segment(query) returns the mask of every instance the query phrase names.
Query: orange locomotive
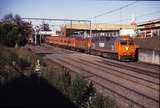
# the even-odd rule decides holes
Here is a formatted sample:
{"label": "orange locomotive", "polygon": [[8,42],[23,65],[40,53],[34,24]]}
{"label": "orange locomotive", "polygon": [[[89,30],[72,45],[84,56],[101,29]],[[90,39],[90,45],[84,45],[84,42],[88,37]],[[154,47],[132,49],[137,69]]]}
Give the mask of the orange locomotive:
{"label": "orange locomotive", "polygon": [[123,36],[115,40],[114,45],[115,52],[118,54],[118,59],[121,60],[129,60],[127,59],[134,60],[135,59],[136,51],[137,46],[136,45],[132,38],[131,38],[128,36]]}
{"label": "orange locomotive", "polygon": [[90,39],[92,38],[87,38],[85,39],[72,37],[58,36],[48,36],[50,37],[46,37],[45,41],[50,44],[59,45],[64,47],[73,49],[77,49],[84,52],[89,52],[87,53],[93,54],[93,51],[95,55],[99,55],[105,57],[111,58],[115,58],[115,57],[119,60],[134,60],[135,58],[136,45],[135,44],[133,40],[128,36],[122,36],[117,38],[114,42],[114,50],[112,51],[110,51],[104,48],[93,48],[94,42]]}

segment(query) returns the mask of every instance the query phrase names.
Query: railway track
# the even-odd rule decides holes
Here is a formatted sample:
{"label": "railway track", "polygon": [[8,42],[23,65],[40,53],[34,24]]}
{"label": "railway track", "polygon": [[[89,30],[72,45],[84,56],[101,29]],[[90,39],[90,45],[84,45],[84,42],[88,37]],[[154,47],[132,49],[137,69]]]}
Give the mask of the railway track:
{"label": "railway track", "polygon": [[[103,69],[105,70],[103,71],[107,70],[105,69],[104,68],[106,68],[110,70],[110,71],[115,72],[110,74],[115,74],[115,75],[119,77],[123,78],[127,80],[129,80],[133,82],[138,83],[145,86],[155,90],[159,91],[159,87],[157,86],[155,86],[155,84],[158,85],[159,83],[157,79],[157,83],[153,78],[152,80],[148,80],[147,77],[149,76],[145,76],[141,77],[143,76],[138,76],[138,75],[131,71],[130,72],[125,70],[126,69],[118,69],[115,67],[105,66],[98,63],[95,63],[89,62],[85,60],[80,59],[84,62],[87,62],[94,65],[90,65],[92,66],[95,65],[100,66],[98,67],[96,67],[100,69],[101,71],[103,67]],[[116,74],[117,74],[117,71],[119,75],[117,75]],[[99,67],[100,67],[102,67],[100,68],[99,68]]]}
{"label": "railway track", "polygon": [[[127,108],[131,105],[134,105],[131,107],[138,108],[159,108],[159,81],[158,77],[153,76],[160,73],[156,72],[156,71],[155,67],[146,71],[143,66],[136,65],[132,66],[132,65],[116,61],[110,60],[95,56],[80,53],[74,52],[70,52],[63,50],[56,49],[56,50],[60,50],[56,52],[53,52],[53,54],[46,54],[45,58],[64,66],[69,69],[84,76],[86,78],[94,82],[96,86],[97,90],[99,91],[103,91],[104,94],[109,95],[115,99],[118,103],[123,104],[123,106]],[[47,50],[48,46],[43,49]],[[151,74],[147,74],[145,73],[150,73]],[[98,89],[99,87],[101,89],[99,90]],[[52,47],[48,47],[51,48],[52,50]]]}
{"label": "railway track", "polygon": [[[130,65],[123,64],[119,65],[119,63],[114,63],[107,60],[108,61],[104,60],[105,61],[99,61],[105,64],[114,66],[119,67],[124,67],[124,68],[129,70],[134,71],[138,73],[145,74],[156,78],[160,78],[160,73],[157,71],[153,71],[155,72],[148,70],[150,69],[145,69],[134,67]],[[136,70],[137,71],[135,71],[135,70]]]}
{"label": "railway track", "polygon": [[[105,89],[106,89],[110,91],[112,91],[112,93],[115,93],[121,97],[121,95],[124,99],[124,96],[127,100],[128,102],[128,100],[133,104],[137,104],[135,105],[140,106],[144,108],[159,108],[157,107],[158,103],[158,96],[157,99],[152,98],[151,96],[147,96],[143,94],[139,93],[139,91],[136,91],[127,87],[125,87],[125,86],[114,81],[112,80],[113,76],[109,76],[107,77],[99,73],[95,73],[92,72],[85,68],[86,63],[85,65],[80,64],[74,65],[72,65],[77,63],[73,62],[75,63],[71,63],[71,60],[70,63],[65,59],[59,56],[59,57],[54,60],[55,61],[58,63],[63,64],[61,63],[65,64],[66,67],[71,69],[75,68],[80,71],[83,71],[83,73],[89,73],[89,76],[93,76],[89,78],[91,80],[95,82],[96,82],[96,84],[105,86],[104,90]],[[102,81],[98,83],[97,80],[97,79],[101,79]],[[127,93],[127,95],[122,93],[125,93],[123,92]],[[94,80],[93,78],[94,75]],[[97,72],[97,70],[95,71]],[[118,88],[118,92],[117,90]],[[120,79],[119,80],[120,82]],[[106,83],[103,83],[104,82]],[[153,91],[152,92],[153,94]],[[151,103],[153,104],[150,104]]]}
{"label": "railway track", "polygon": [[139,62],[128,62],[129,66],[130,65],[138,66],[145,67],[156,70],[157,72],[160,71],[160,66],[152,64],[150,64]]}
{"label": "railway track", "polygon": [[[159,90],[159,88],[158,83],[156,87],[155,86],[155,82],[152,86],[151,84],[151,87],[145,84],[148,84],[149,83],[147,80],[147,83],[142,81],[142,82],[140,81],[143,79],[140,79],[134,76],[130,77],[128,73],[125,77],[125,74],[123,73],[120,72],[122,71],[115,70],[111,68],[110,67],[105,69],[105,68],[100,65],[92,63],[93,62],[91,62],[86,61],[85,63],[83,59],[83,61],[77,60],[72,59],[74,58],[68,58],[71,60],[85,65],[89,66],[93,68],[98,68],[96,69],[100,70],[104,72],[108,72],[106,73],[109,74],[116,76],[116,77],[124,79],[134,83],[137,83],[144,86],[148,87],[154,90],[160,91]],[[153,87],[154,87],[156,88],[151,88]],[[109,72],[108,70],[109,68]],[[138,79],[139,81],[137,81]],[[140,84],[139,82],[140,82],[141,82]]]}
{"label": "railway track", "polygon": [[[123,62],[119,63],[117,62],[119,61],[114,61],[113,63],[113,60],[110,60],[106,58],[104,61],[99,61],[102,62],[103,62],[107,64],[117,66],[121,66],[129,70],[133,70],[133,72],[136,68],[136,72],[143,74],[149,75],[156,78],[160,78],[160,71],[159,73],[160,69],[160,66],[156,65],[158,66],[152,65],[151,64],[149,65],[150,64],[138,63],[133,62],[129,63],[121,63]],[[68,52],[69,51],[71,53],[75,52],[74,53],[76,52],[74,51],[73,51],[61,48],[63,49],[63,50]],[[56,48],[49,45],[47,45],[47,47],[54,48]],[[95,55],[94,53],[93,55]]]}
{"label": "railway track", "polygon": [[[136,62],[130,62],[124,63],[126,62],[121,62],[114,60],[106,58],[107,59],[103,59],[104,64],[105,63],[109,63],[113,65],[118,66],[120,63],[120,66],[124,66],[124,68],[126,68],[130,70],[134,70],[135,69],[140,73],[150,75],[154,77],[159,78],[160,76],[160,71],[159,73],[160,69],[160,66],[151,64],[140,63]],[[106,57],[101,57],[104,58]]]}

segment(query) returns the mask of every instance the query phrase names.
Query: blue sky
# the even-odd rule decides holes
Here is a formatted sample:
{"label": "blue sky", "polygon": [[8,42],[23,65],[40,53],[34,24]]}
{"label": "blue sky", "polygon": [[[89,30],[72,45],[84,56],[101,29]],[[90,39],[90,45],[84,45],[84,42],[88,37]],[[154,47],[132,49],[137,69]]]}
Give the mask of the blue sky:
{"label": "blue sky", "polygon": [[[95,0],[1,0],[0,3],[0,17],[1,19],[4,15],[9,13],[18,14],[22,17],[30,17],[59,18],[83,19],[87,19],[100,14],[120,7],[133,2],[135,1],[115,1]],[[118,11],[96,18],[92,19],[93,22],[100,23],[129,23],[132,17],[133,14],[135,17],[137,22],[141,22],[157,18],[160,18],[160,11],[159,7],[160,5],[160,1],[137,1],[135,4],[121,10],[121,11],[122,12]],[[154,14],[149,14],[149,13],[153,13]],[[142,15],[146,14],[145,15],[145,16]],[[136,17],[136,16],[140,16],[138,17]],[[121,20],[123,21],[118,21]]]}

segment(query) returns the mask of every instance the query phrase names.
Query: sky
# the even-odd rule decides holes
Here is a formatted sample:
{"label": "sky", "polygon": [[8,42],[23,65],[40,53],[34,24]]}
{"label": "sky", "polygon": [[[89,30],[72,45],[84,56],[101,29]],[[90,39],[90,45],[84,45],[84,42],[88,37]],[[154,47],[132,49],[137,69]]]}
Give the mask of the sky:
{"label": "sky", "polygon": [[[49,18],[53,18],[80,19],[85,19],[90,20],[95,23],[130,23],[133,15],[136,19],[136,22],[143,22],[149,20],[160,18],[160,11],[159,7],[160,5],[160,1],[137,1],[137,2],[129,0],[130,1],[119,1],[99,0],[0,0],[0,19],[5,15],[9,13],[15,14],[19,14],[22,17],[32,17]],[[131,3],[135,2],[134,4],[120,10],[113,12],[109,14],[106,14],[96,18],[93,17],[96,16],[120,7]]]}

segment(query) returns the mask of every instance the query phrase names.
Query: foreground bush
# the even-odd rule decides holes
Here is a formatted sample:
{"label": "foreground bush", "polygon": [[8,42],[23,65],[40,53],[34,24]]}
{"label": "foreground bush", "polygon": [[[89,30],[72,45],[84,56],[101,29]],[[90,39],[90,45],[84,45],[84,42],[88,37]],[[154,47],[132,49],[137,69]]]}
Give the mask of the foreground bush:
{"label": "foreground bush", "polygon": [[93,98],[92,108],[116,108],[116,105],[114,100],[107,96],[103,96],[103,95],[99,93],[98,92],[96,96],[94,100]]}
{"label": "foreground bush", "polygon": [[31,72],[34,70],[35,66],[35,62],[37,59],[37,57],[30,52],[22,48],[16,48],[18,49],[6,47],[1,45],[0,48],[1,49],[0,54],[0,79],[2,79],[6,81],[7,81],[17,76],[24,74],[24,71],[27,70]]}
{"label": "foreground bush", "polygon": [[46,67],[44,72],[43,70],[43,77],[44,77],[51,83],[56,87],[64,94],[73,102],[78,106],[81,108],[116,108],[116,106],[115,101],[110,98],[111,97],[106,97],[101,94],[96,92],[96,88],[95,88],[93,83],[83,79],[78,73],[73,81],[72,79],[71,81],[71,77],[68,70],[64,69],[61,70],[49,71]]}
{"label": "foreground bush", "polygon": [[[113,100],[108,97],[105,97],[101,94],[97,93],[93,83],[83,79],[80,75],[76,75],[76,76],[72,81],[71,78],[70,71],[63,67],[59,67],[53,70],[54,69],[50,70],[44,65],[41,65],[41,71],[40,69],[41,75],[42,77],[48,80],[49,84],[50,83],[60,91],[69,99],[74,103],[81,108],[115,108],[115,104]],[[43,60],[38,57],[25,49],[21,48],[16,48],[18,49],[5,47],[4,46],[0,46],[1,50],[0,55],[0,84],[9,81],[14,78],[24,74],[26,71],[27,69],[27,73],[33,73],[35,68],[36,60],[38,59]],[[41,62],[40,60],[40,64],[43,64],[42,60]]]}

